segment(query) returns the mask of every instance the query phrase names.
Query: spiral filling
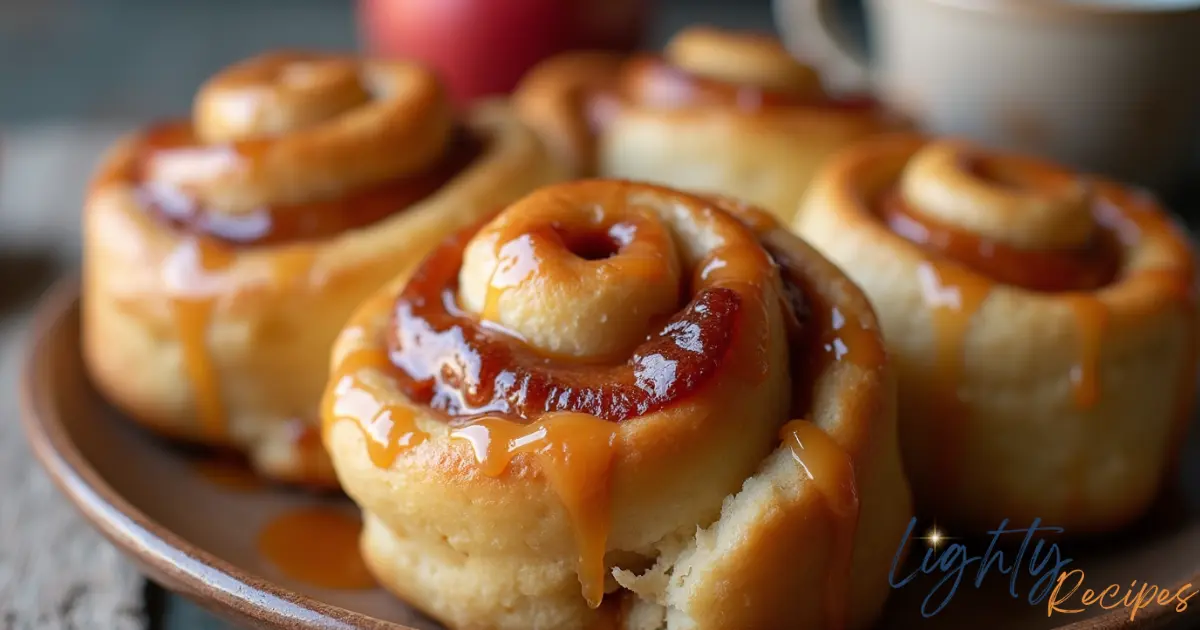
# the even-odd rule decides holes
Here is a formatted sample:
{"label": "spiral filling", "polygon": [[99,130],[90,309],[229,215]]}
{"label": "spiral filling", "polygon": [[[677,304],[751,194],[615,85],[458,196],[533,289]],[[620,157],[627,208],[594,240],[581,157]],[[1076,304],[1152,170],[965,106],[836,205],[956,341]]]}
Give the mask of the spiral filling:
{"label": "spiral filling", "polygon": [[248,246],[323,239],[379,221],[435,193],[482,154],[486,141],[453,123],[451,111],[432,73],[406,64],[364,64],[348,58],[302,53],[268,54],[230,67],[207,82],[197,96],[192,120],[165,124],[150,129],[135,141],[130,157],[114,176],[133,185],[137,201],[153,216],[179,230],[229,244]]}
{"label": "spiral filling", "polygon": [[491,413],[529,422],[548,412],[578,412],[617,422],[662,409],[694,392],[718,372],[737,329],[737,317],[742,301],[738,293],[729,288],[713,287],[700,290],[682,310],[670,317],[662,327],[639,344],[627,361],[611,365],[561,361],[544,355],[517,338],[482,326],[479,319],[463,311],[457,304],[457,273],[462,264],[462,255],[471,234],[461,234],[440,246],[416,272],[396,301],[389,343],[390,359],[398,369],[397,384],[413,401],[464,419]]}
{"label": "spiral filling", "polygon": [[[485,140],[460,127],[449,141],[443,158],[422,173],[389,179],[377,185],[347,191],[330,197],[299,203],[266,205],[247,212],[232,214],[217,211],[186,191],[148,178],[141,169],[130,177],[137,183],[136,198],[150,215],[179,231],[242,247],[262,246],[327,239],[349,230],[370,226],[410,207],[435,193],[474,163],[486,149]],[[253,151],[246,143],[200,147],[195,145],[189,123],[177,123],[158,126],[146,134],[143,152],[146,157],[161,152],[184,151],[197,155],[205,153],[213,160],[237,160],[240,151]]]}
{"label": "spiral filling", "polygon": [[940,142],[922,148],[908,164],[896,185],[881,191],[875,211],[894,233],[926,250],[943,256],[997,282],[1037,291],[1050,292],[1095,290],[1114,281],[1121,266],[1119,235],[1084,180],[1058,167],[1015,156],[983,155],[955,142]]}

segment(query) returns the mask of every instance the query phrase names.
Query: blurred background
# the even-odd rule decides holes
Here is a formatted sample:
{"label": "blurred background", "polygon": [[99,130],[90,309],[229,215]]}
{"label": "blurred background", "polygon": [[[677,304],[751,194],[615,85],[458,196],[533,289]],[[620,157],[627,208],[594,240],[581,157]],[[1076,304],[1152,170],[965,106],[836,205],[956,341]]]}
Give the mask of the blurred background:
{"label": "blurred background", "polygon": [[[354,2],[345,0],[59,0],[0,0],[0,119],[2,126],[93,121],[134,121],[186,112],[196,86],[213,72],[234,61],[269,48],[295,46],[350,50],[360,49]],[[707,22],[765,30],[772,29],[770,0],[656,0],[656,13],[647,23],[644,38],[648,44],[659,43],[686,22]],[[440,0],[450,5],[464,0]]]}
{"label": "blurred background", "polygon": [[[390,17],[371,7],[377,3],[339,0],[0,0],[0,260],[51,250],[68,267],[77,260],[78,208],[89,172],[103,149],[120,134],[152,119],[186,115],[198,84],[229,63],[271,48],[297,47],[353,51],[370,49],[361,36],[360,24],[385,24]],[[595,6],[630,4],[646,6],[637,38],[645,46],[658,45],[685,23],[706,22],[758,30],[773,30],[770,0],[600,0]],[[547,5],[545,0],[484,0],[494,7],[514,5]],[[479,4],[468,0],[437,0],[446,6]],[[516,33],[511,46],[528,44]],[[440,37],[444,43],[460,43],[462,38]]]}

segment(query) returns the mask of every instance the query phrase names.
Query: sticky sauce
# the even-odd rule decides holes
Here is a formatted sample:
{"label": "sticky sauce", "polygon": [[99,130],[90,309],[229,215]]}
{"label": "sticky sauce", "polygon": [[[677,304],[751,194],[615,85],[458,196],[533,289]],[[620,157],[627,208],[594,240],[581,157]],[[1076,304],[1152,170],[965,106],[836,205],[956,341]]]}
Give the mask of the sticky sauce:
{"label": "sticky sauce", "polygon": [[425,441],[428,435],[417,427],[414,412],[408,405],[401,402],[395,392],[388,391],[381,383],[364,378],[363,371],[369,369],[384,370],[390,377],[395,371],[382,348],[363,348],[348,354],[334,370],[321,403],[321,415],[326,432],[338,421],[350,421],[362,431],[371,461],[379,468],[390,468],[398,456]]}
{"label": "sticky sauce", "polygon": [[522,453],[531,455],[562,502],[572,523],[579,552],[578,573],[584,597],[591,608],[597,608],[603,599],[606,568],[604,558],[610,521],[609,473],[615,451],[616,424],[585,414],[564,412],[550,414],[531,424],[519,424],[502,418],[482,418],[452,431],[451,438],[468,442],[483,473],[494,478],[502,475],[514,458]]}
{"label": "sticky sauce", "polygon": [[416,271],[397,299],[388,339],[389,355],[397,367],[396,384],[410,399],[457,417],[493,414],[530,419],[548,412],[571,411],[618,421],[657,411],[694,391],[720,371],[726,350],[732,344],[744,298],[732,288],[714,287],[703,289],[633,351],[628,360],[614,364],[580,364],[553,360],[508,335],[496,335],[480,325],[477,319],[460,311],[456,305],[457,277],[469,232],[465,232],[438,247]]}
{"label": "sticky sauce", "polygon": [[960,397],[966,337],[975,314],[979,310],[990,293],[992,285],[988,280],[967,269],[947,261],[930,261],[922,264],[917,271],[924,302],[930,310],[934,337],[936,363],[930,383],[937,384],[932,405],[941,421],[938,425],[944,433],[936,438],[940,446],[936,451],[938,458],[938,480],[945,485],[954,484],[959,477],[962,455],[966,437],[963,430],[970,418],[970,408]]}
{"label": "sticky sauce", "polygon": [[272,519],[259,533],[257,543],[260,554],[283,574],[293,580],[319,588],[346,590],[372,589],[377,585],[360,556],[358,541],[362,526],[359,517],[331,507],[311,506],[288,511]]}
{"label": "sticky sauce", "polygon": [[1019,249],[913,214],[897,191],[891,191],[882,198],[879,210],[884,221],[895,234],[927,250],[946,257],[996,282],[1041,292],[1082,291],[1096,289],[1111,283],[1116,277],[1121,263],[1118,244],[1108,231],[1101,231],[1084,247],[1078,250],[1033,250]]}
{"label": "sticky sauce", "polygon": [[859,517],[859,500],[853,464],[848,454],[826,433],[813,423],[805,420],[793,420],[784,425],[780,432],[780,439],[790,450],[803,475],[812,481],[823,497],[832,518],[834,533],[830,567],[826,579],[824,608],[827,628],[838,629],[845,627],[848,609],[850,580],[855,536]]}
{"label": "sticky sauce", "polygon": [[534,250],[532,238],[529,234],[522,234],[500,244],[497,253],[498,261],[490,279],[483,308],[480,317],[495,322],[500,322],[500,298],[509,289],[522,284],[539,269],[540,261]]}
{"label": "sticky sauce", "polygon": [[1079,338],[1078,358],[1070,373],[1070,379],[1075,407],[1080,410],[1087,410],[1093,408],[1101,396],[1100,370],[1102,345],[1109,318],[1109,311],[1105,304],[1095,296],[1090,294],[1073,294],[1064,296],[1073,311]]}
{"label": "sticky sauce", "polygon": [[864,323],[853,311],[835,306],[822,305],[822,307],[814,310],[817,317],[817,326],[821,332],[821,338],[819,342],[821,364],[826,364],[844,361],[869,370],[876,370],[886,362],[886,354],[878,339],[878,332]]}
{"label": "sticky sauce", "polygon": [[198,423],[202,432],[208,437],[219,440],[226,436],[226,415],[218,376],[209,351],[208,338],[211,315],[221,291],[221,273],[231,265],[234,259],[233,253],[206,240],[184,240],[168,257],[163,266],[163,279],[170,296],[170,308],[179,342],[183,370],[191,388]]}
{"label": "sticky sauce", "polygon": [[376,185],[298,204],[272,206],[245,213],[227,214],[200,205],[187,193],[145,178],[146,165],[158,155],[181,152],[225,162],[253,162],[261,151],[258,140],[208,146],[199,144],[189,122],[174,122],[152,128],[144,134],[133,162],[121,175],[137,187],[137,199],[150,214],[179,231],[242,247],[325,240],[349,230],[369,226],[412,206],[439,190],[478,159],[486,148],[484,141],[463,130],[454,134],[441,161],[425,172],[416,175],[391,179]]}

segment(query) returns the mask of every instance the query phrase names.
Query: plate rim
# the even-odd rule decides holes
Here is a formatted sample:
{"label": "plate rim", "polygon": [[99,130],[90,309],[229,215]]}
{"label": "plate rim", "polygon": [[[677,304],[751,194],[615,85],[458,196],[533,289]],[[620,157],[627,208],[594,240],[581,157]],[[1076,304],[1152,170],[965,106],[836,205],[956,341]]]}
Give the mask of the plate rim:
{"label": "plate rim", "polygon": [[109,485],[77,448],[52,407],[45,405],[47,388],[35,378],[35,367],[44,356],[50,334],[80,301],[80,281],[74,276],[55,283],[39,300],[28,329],[18,385],[21,423],[35,457],[60,491],[93,528],[134,562],[150,578],[225,618],[266,628],[300,629],[317,627],[338,630],[417,630],[409,626],[385,620],[314,599],[239,568],[189,542],[140,511]]}
{"label": "plate rim", "polygon": [[[62,326],[61,321],[81,303],[81,280],[75,274],[54,283],[39,299],[27,329],[18,382],[20,420],[34,456],[62,494],[88,522],[150,578],[220,616],[259,627],[295,630],[318,627],[339,630],[413,630],[417,629],[317,600],[237,567],[191,543],[144,514],[113,489],[78,450],[56,413],[43,413],[54,406],[45,404],[45,384],[37,381],[34,368],[42,358],[52,330]],[[1173,608],[1162,606],[1143,612],[1130,623],[1126,609],[1116,609],[1097,616],[1054,627],[1058,630],[1126,630],[1159,627],[1183,619],[1194,620],[1200,612],[1199,604],[1170,616]],[[1190,579],[1177,583],[1172,591],[1189,583],[1200,588],[1200,569]]]}

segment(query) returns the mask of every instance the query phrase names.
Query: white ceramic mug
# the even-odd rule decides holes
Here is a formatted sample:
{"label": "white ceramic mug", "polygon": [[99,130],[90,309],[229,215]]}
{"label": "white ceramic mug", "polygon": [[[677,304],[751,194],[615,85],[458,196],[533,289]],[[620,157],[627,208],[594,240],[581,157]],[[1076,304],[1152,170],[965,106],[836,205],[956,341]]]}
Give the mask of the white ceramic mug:
{"label": "white ceramic mug", "polygon": [[796,55],[813,61],[841,88],[870,86],[890,105],[932,133],[966,136],[999,148],[1040,154],[1085,169],[1156,187],[1173,184],[1185,167],[1200,130],[1200,0],[865,0],[872,57],[868,63],[862,49],[849,41],[835,11],[836,0],[775,0],[776,16],[785,41]]}

